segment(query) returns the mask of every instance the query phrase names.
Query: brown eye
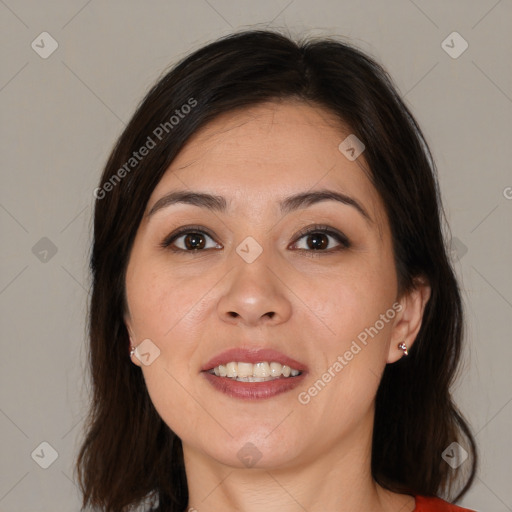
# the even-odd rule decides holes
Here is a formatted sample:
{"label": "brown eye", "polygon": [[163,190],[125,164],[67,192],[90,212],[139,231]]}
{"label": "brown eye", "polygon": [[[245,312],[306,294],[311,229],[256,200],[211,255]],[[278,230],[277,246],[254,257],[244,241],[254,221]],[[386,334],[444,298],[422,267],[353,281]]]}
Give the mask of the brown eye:
{"label": "brown eye", "polygon": [[184,235],[183,239],[185,247],[190,250],[202,249],[206,246],[205,237],[200,233],[190,233],[185,235]]}
{"label": "brown eye", "polygon": [[317,233],[313,234],[307,235],[306,242],[309,248],[313,250],[326,249],[329,244],[328,236],[322,233]]}
{"label": "brown eye", "polygon": [[343,234],[326,226],[316,226],[308,228],[297,235],[297,241],[293,244],[293,248],[306,251],[331,252],[341,250],[350,247],[350,242]]}
{"label": "brown eye", "polygon": [[222,246],[214,241],[212,237],[204,231],[193,227],[179,229],[179,231],[171,234],[162,242],[161,246],[176,252],[199,252],[205,250],[217,248],[222,248]]}

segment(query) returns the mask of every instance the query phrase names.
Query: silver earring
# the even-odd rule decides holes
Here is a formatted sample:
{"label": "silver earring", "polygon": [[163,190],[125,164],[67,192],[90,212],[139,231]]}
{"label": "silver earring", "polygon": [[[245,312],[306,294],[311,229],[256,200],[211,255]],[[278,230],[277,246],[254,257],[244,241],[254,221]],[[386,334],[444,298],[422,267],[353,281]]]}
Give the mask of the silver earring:
{"label": "silver earring", "polygon": [[134,355],[135,351],[135,347],[133,345],[133,341],[132,336],[129,336],[130,348],[130,358]]}
{"label": "silver earring", "polygon": [[408,354],[408,352],[407,345],[404,343],[406,342],[401,342],[398,344],[398,348],[402,350],[405,356],[409,355]]}

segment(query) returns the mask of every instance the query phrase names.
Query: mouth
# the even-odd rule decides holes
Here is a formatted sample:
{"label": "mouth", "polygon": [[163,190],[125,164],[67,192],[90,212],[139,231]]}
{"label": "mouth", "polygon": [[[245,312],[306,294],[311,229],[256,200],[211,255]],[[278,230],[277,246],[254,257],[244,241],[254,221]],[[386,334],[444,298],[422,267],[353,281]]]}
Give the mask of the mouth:
{"label": "mouth", "polygon": [[303,379],[308,371],[305,365],[279,352],[270,349],[252,350],[238,348],[226,351],[213,358],[203,366],[201,372],[207,380],[216,390],[235,398],[252,400],[272,397],[295,388]]}
{"label": "mouth", "polygon": [[302,374],[301,371],[275,361],[269,362],[264,361],[255,363],[245,362],[240,362],[232,361],[225,365],[221,364],[209,370],[208,373],[216,375],[218,377],[226,377],[239,382],[265,382],[277,379],[295,377]]}

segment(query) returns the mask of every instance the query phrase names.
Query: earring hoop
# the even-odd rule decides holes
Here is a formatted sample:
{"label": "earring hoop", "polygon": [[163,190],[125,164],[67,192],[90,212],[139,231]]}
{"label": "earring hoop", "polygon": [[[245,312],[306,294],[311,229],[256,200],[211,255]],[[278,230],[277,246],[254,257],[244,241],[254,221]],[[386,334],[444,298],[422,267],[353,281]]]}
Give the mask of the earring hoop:
{"label": "earring hoop", "polygon": [[406,342],[401,342],[398,344],[398,348],[402,350],[404,355],[406,356],[408,355],[408,351],[407,346],[405,343]]}

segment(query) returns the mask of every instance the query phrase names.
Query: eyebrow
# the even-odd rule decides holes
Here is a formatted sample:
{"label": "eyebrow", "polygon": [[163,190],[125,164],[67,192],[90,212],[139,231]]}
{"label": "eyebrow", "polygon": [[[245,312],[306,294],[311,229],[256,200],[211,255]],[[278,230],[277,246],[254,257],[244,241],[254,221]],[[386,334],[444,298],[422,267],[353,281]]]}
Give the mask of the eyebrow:
{"label": "eyebrow", "polygon": [[[332,200],[355,208],[365,219],[368,223],[372,224],[373,220],[362,205],[355,199],[345,194],[326,189],[316,191],[300,193],[286,198],[279,203],[280,211],[284,214],[322,202]],[[191,191],[174,191],[165,195],[156,202],[147,214],[147,217],[150,217],[160,210],[175,204],[190,204],[216,212],[225,212],[227,209],[227,202],[225,198],[221,196],[206,193]]]}

